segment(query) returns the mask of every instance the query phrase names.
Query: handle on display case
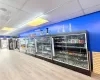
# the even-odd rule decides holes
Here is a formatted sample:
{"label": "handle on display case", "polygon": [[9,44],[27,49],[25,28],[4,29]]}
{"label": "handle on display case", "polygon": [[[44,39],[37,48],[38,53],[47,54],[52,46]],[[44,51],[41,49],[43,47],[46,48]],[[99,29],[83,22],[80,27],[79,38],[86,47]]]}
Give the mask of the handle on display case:
{"label": "handle on display case", "polygon": [[35,47],[37,53],[37,40],[35,38]]}
{"label": "handle on display case", "polygon": [[52,56],[55,56],[54,44],[54,39],[52,37]]}

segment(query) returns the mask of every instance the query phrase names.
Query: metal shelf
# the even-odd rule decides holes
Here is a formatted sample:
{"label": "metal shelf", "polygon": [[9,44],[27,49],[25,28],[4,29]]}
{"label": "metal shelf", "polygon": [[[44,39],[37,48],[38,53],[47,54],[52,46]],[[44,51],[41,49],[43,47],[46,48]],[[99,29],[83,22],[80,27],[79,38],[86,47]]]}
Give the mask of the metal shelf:
{"label": "metal shelf", "polygon": [[87,43],[73,43],[61,42],[55,42],[53,43],[65,44],[76,44],[85,45]]}
{"label": "metal shelf", "polygon": [[72,48],[76,48],[87,49],[85,47],[81,47],[71,46],[55,46],[57,47],[61,47]]}

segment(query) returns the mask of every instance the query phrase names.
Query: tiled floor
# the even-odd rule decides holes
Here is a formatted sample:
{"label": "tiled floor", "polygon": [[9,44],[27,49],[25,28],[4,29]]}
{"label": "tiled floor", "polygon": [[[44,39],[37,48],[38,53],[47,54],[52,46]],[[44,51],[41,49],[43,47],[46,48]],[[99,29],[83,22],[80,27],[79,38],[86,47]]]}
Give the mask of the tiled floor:
{"label": "tiled floor", "polygon": [[[94,75],[93,77],[95,78],[92,78],[88,76],[78,73],[68,69],[62,67],[51,63],[45,61],[37,58],[35,58],[31,56],[21,53],[20,53],[17,51],[10,51],[6,49],[2,49],[1,51],[0,49],[0,80],[96,80],[96,76]],[[99,78],[98,80],[100,80]]]}

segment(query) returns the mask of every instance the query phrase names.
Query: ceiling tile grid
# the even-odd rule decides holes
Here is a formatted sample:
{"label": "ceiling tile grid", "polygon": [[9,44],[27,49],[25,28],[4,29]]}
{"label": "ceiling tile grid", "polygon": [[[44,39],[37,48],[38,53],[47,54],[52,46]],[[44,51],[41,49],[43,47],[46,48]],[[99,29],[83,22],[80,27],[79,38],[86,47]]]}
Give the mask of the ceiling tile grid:
{"label": "ceiling tile grid", "polygon": [[100,11],[100,5],[96,5],[98,6],[94,6],[90,8],[88,8],[84,10],[85,14],[89,14],[95,12]]}
{"label": "ceiling tile grid", "polygon": [[[81,16],[91,13],[98,11],[100,11],[100,0],[0,0],[0,29],[5,26],[12,27],[16,28],[17,29],[19,25],[20,25],[26,22],[31,19],[33,19],[41,13],[43,13],[48,16],[44,18],[50,21],[49,22],[49,23],[41,25],[41,26],[35,26],[37,27],[41,27],[45,25],[46,27],[46,25],[55,23],[59,22],[63,20],[66,20]],[[21,33],[19,32],[26,31],[32,29],[33,29],[33,27],[25,26],[22,28],[20,28],[18,32]]]}
{"label": "ceiling tile grid", "polygon": [[79,0],[80,3],[83,9],[88,9],[86,8],[92,7],[98,5],[100,5],[100,0]]}
{"label": "ceiling tile grid", "polygon": [[23,7],[23,6],[26,2],[27,1],[29,0],[0,0],[0,2],[5,4],[19,9]]}
{"label": "ceiling tile grid", "polygon": [[8,25],[8,26],[16,28],[16,27],[24,22],[30,18],[32,16],[28,13],[23,11],[19,11],[19,12],[16,17],[15,15],[6,25]]}
{"label": "ceiling tile grid", "polygon": [[55,8],[61,4],[65,2],[69,1],[71,0],[29,0],[24,6],[22,9],[23,10],[30,13],[35,13],[33,12],[37,13],[40,12],[38,13],[43,12],[44,13],[49,11]]}
{"label": "ceiling tile grid", "polygon": [[[56,22],[57,20],[57,23],[60,19],[60,21],[63,20],[69,19],[71,16],[68,15],[76,13],[80,11],[83,16],[83,12],[77,0],[73,0],[75,1],[71,1],[67,3],[67,2],[63,4],[63,5],[52,12],[48,13],[48,18],[46,19],[51,20],[53,21],[51,22]],[[80,14],[78,15],[75,17],[80,16]],[[73,5],[74,5],[74,6],[73,7]]]}
{"label": "ceiling tile grid", "polygon": [[78,11],[69,15],[69,19],[75,18],[78,17],[85,15],[84,14],[82,10],[81,10],[79,11]]}
{"label": "ceiling tile grid", "polygon": [[0,27],[4,27],[4,26],[11,18],[15,16],[16,13],[17,15],[18,9],[14,8],[4,4],[0,3]]}

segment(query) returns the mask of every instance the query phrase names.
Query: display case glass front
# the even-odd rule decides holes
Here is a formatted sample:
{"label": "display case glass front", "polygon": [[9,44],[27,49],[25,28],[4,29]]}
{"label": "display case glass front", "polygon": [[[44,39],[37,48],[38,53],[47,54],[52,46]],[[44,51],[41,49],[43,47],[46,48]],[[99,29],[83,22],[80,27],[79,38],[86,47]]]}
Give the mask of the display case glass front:
{"label": "display case glass front", "polygon": [[27,49],[27,53],[31,54],[35,54],[36,52],[35,42],[35,38],[29,38],[28,40]]}
{"label": "display case glass front", "polygon": [[44,36],[36,38],[37,42],[37,54],[35,55],[41,56],[47,58],[52,58],[52,41],[50,36]]}
{"label": "display case glass front", "polygon": [[27,45],[27,38],[20,38],[19,40],[20,48],[19,48],[21,52],[22,52],[26,53]]}
{"label": "display case glass front", "polygon": [[60,35],[56,36],[53,37],[54,41],[54,49],[55,51],[53,55],[53,59],[56,61],[57,61],[70,65],[81,68],[88,70],[89,70],[89,59],[87,47],[87,40],[86,33],[75,33],[73,34]]}

